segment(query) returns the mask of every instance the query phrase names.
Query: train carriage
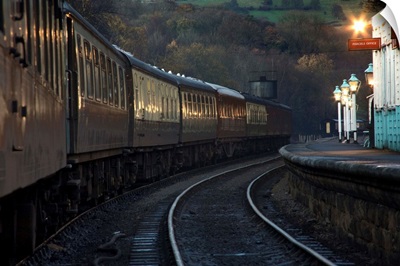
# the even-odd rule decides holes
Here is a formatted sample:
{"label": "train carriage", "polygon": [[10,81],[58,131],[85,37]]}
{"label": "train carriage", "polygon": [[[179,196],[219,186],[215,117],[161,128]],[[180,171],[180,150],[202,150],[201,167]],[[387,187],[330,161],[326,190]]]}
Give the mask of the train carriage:
{"label": "train carriage", "polygon": [[68,131],[68,148],[69,160],[74,160],[78,162],[121,154],[121,149],[128,146],[128,104],[126,100],[126,87],[125,72],[128,66],[126,58],[87,22],[68,4],[64,4],[64,11],[66,15],[68,46],[68,70],[69,75],[68,93],[69,101],[67,107]]}
{"label": "train carriage", "polygon": [[175,77],[153,66],[151,66],[135,58],[127,52],[123,52],[129,60],[131,68],[128,73],[128,86],[132,93],[128,101],[133,103],[133,111],[129,119],[131,126],[129,133],[129,142],[132,149],[135,166],[138,170],[137,175],[141,180],[153,179],[157,179],[167,175],[172,171],[171,167],[177,169],[181,163],[177,161],[176,152],[175,148],[178,144],[180,139],[180,123],[181,119],[179,95],[179,89]]}
{"label": "train carriage", "polygon": [[290,139],[292,127],[292,110],[288,106],[278,103],[271,101],[266,101],[266,106],[268,114],[267,124],[266,129],[266,134],[269,138],[269,144],[268,144],[271,148],[276,149],[288,143]]}
{"label": "train carriage", "polygon": [[246,105],[244,96],[237,91],[217,84],[207,83],[216,90],[217,94],[218,118],[217,131],[218,153],[220,158],[231,157],[236,153],[240,154],[246,148],[242,141],[242,138],[246,137]]}
{"label": "train carriage", "polygon": [[181,137],[180,142],[182,145],[183,161],[186,166],[211,163],[215,156],[215,140],[217,133],[217,95],[215,90],[203,81],[188,77],[176,76],[179,85],[182,111],[181,130]]}
{"label": "train carriage", "polygon": [[80,202],[96,201],[100,198],[105,198],[131,184],[135,181],[134,170],[129,166],[131,162],[123,153],[129,145],[128,137],[129,125],[129,104],[126,100],[128,91],[126,89],[126,72],[129,67],[128,60],[79,14],[68,4],[64,2],[65,26],[67,41],[67,66],[68,80],[67,91],[68,103],[66,107],[67,121],[67,148],[68,160],[71,170],[63,173],[68,181],[69,193],[69,198],[71,205],[69,212],[77,212]]}
{"label": "train carriage", "polygon": [[135,148],[157,147],[166,149],[172,147],[169,145],[177,145],[179,141],[180,119],[179,96],[179,89],[175,78],[171,75],[155,67],[141,61],[126,53],[132,68],[128,75],[130,86],[133,91],[133,97],[128,100],[133,102],[134,111],[132,120],[134,124],[133,134],[130,137],[130,141]]}
{"label": "train carriage", "polygon": [[2,254],[14,254],[16,245],[20,251],[27,251],[32,250],[35,244],[36,235],[37,199],[43,196],[29,186],[43,179],[49,179],[59,170],[66,166],[65,127],[65,97],[63,88],[65,74],[63,55],[64,41],[62,27],[63,19],[61,15],[61,7],[58,1],[1,1],[0,28],[0,199],[0,234]]}

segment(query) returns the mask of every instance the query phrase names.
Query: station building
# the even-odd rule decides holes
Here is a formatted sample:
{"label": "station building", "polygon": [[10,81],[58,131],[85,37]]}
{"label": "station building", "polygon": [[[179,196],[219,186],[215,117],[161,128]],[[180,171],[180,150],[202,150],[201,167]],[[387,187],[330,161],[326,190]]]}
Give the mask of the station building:
{"label": "station building", "polygon": [[381,38],[381,46],[379,50],[372,50],[373,55],[372,57],[373,63],[373,97],[369,97],[371,118],[373,126],[373,130],[371,138],[373,140],[372,146],[379,149],[387,149],[395,151],[400,151],[400,53],[398,40],[394,31],[386,19],[380,13],[372,17],[372,38]]}

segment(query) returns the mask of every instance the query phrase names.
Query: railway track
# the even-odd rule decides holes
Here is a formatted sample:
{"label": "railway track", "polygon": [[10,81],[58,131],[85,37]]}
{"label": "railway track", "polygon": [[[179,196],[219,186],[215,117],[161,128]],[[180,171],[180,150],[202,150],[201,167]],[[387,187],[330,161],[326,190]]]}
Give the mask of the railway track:
{"label": "railway track", "polygon": [[[293,252],[295,245],[289,242],[273,229],[268,229],[262,220],[256,216],[246,201],[246,190],[252,179],[273,168],[280,167],[282,162],[278,155],[269,155],[262,158],[241,161],[180,174],[153,184],[142,187],[98,206],[82,214],[65,226],[35,250],[33,254],[19,263],[19,265],[80,265],[84,264],[105,265],[190,265],[204,263],[211,265],[233,265],[237,263],[256,265],[291,262],[297,265],[307,265],[311,262],[321,263],[307,255],[298,255],[304,251]],[[281,177],[276,175],[269,182],[262,182],[255,186],[264,189],[266,185],[271,186]],[[271,239],[276,239],[272,247],[265,246]],[[202,197],[206,204],[193,199]],[[222,226],[217,229],[211,229],[213,224]],[[207,206],[215,206],[215,209],[201,209]],[[255,192],[256,197],[260,197],[260,192]],[[298,232],[296,228],[289,228],[294,232]],[[185,191],[190,191],[190,194],[181,194]],[[225,195],[225,199],[219,197]],[[273,209],[272,205],[267,208]]]}
{"label": "railway track", "polygon": [[[201,181],[187,189],[178,197],[169,213],[169,227],[170,237],[177,265],[195,265],[202,263],[209,265],[268,265],[354,265],[350,261],[336,254],[310,236],[303,234],[301,229],[286,225],[287,232],[266,217],[271,217],[276,220],[282,220],[283,216],[277,212],[272,200],[260,206],[260,200],[253,200],[253,198],[259,198],[261,194],[265,194],[265,189],[270,190],[282,174],[282,161],[269,161],[271,162],[244,170],[240,169],[223,173]],[[252,182],[255,176],[259,176]]]}
{"label": "railway track", "polygon": [[[168,251],[166,237],[157,235],[165,222],[161,214],[165,211],[159,209],[161,205],[171,204],[178,195],[189,186],[212,175],[234,168],[239,161],[233,161],[217,165],[195,170],[164,179],[158,182],[144,186],[112,199],[81,214],[62,228],[43,243],[29,256],[18,263],[18,265],[71,265],[96,264],[96,260],[101,257],[100,264],[104,257],[107,261],[107,265],[127,265],[134,261],[130,258],[139,258],[138,254],[145,255],[140,248],[140,243],[136,240],[141,239],[140,235],[141,229],[150,230],[145,226],[156,228],[155,234],[147,239],[148,243],[153,243],[152,248],[158,252],[160,265],[169,259]],[[260,158],[253,158],[241,159],[240,163],[245,165],[260,164],[268,158],[279,156],[274,154],[272,155],[265,155]],[[124,234],[104,250],[103,245],[109,242],[117,234]],[[144,256],[142,261],[137,264],[144,265],[143,261],[151,261],[151,253],[148,249],[148,257]],[[149,220],[160,214],[159,224]],[[114,260],[109,260],[110,257],[114,257],[116,250],[120,250],[120,255]],[[139,249],[135,251],[135,244]]]}

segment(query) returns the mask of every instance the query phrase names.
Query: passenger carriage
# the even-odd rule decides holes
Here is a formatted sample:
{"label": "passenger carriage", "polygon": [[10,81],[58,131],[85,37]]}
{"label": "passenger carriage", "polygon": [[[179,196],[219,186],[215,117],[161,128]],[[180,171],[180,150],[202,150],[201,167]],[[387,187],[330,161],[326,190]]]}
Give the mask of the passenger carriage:
{"label": "passenger carriage", "polygon": [[66,167],[65,126],[65,117],[64,108],[66,101],[64,90],[65,65],[63,48],[64,44],[62,25],[63,21],[61,7],[58,1],[0,1],[0,22],[0,200],[0,247],[2,254],[13,254],[17,245],[20,252],[29,252],[35,245],[37,235],[42,232],[36,228],[36,221],[45,218],[37,215],[37,200],[44,196],[37,191],[29,186],[41,180],[47,180],[55,175],[57,171]]}
{"label": "passenger carriage", "polygon": [[176,76],[177,81],[179,85],[182,111],[181,128],[181,136],[180,140],[182,156],[183,156],[182,160],[187,167],[194,165],[205,164],[211,163],[215,158],[215,141],[217,134],[217,95],[215,90],[209,85],[203,81],[193,78],[188,77]]}
{"label": "passenger carriage", "polygon": [[244,96],[237,91],[217,84],[208,83],[217,93],[217,107],[218,111],[217,136],[218,149],[219,157],[224,158],[230,158],[236,153],[242,153],[244,149],[244,144],[241,139],[246,137],[246,105]]}
{"label": "passenger carriage", "polygon": [[130,162],[122,153],[128,146],[128,114],[129,104],[126,100],[127,93],[125,76],[129,61],[90,24],[68,4],[64,2],[64,7],[67,42],[67,68],[68,77],[67,96],[69,100],[66,107],[67,119],[67,147],[68,159],[71,169],[67,174],[68,185],[71,191],[70,197],[72,209],[77,211],[79,202],[96,201],[100,198],[106,198],[134,182],[135,178],[133,170],[127,166]]}
{"label": "passenger carriage", "polygon": [[129,60],[131,69],[128,72],[128,85],[129,89],[132,93],[129,98],[129,102],[133,104],[133,110],[130,116],[129,144],[132,151],[137,175],[143,179],[157,179],[167,175],[172,171],[176,170],[182,164],[177,161],[176,148],[180,139],[180,128],[181,116],[178,84],[174,76],[139,60],[128,53],[124,52]]}

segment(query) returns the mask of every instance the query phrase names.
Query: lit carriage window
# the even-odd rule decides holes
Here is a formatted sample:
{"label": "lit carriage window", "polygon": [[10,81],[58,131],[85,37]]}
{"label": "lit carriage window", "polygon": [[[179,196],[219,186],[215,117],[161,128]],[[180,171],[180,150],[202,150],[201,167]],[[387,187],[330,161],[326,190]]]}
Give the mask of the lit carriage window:
{"label": "lit carriage window", "polygon": [[198,113],[198,117],[201,117],[203,114],[202,103],[201,99],[202,99],[200,95],[197,95],[197,99]]}
{"label": "lit carriage window", "polygon": [[[49,66],[47,69],[49,70],[48,73],[48,79],[51,85],[51,89],[55,89],[54,82],[55,73],[54,72],[54,38],[53,19],[54,19],[53,8],[52,8],[48,6],[47,10],[48,18],[48,30],[47,28],[48,34],[48,54],[49,54],[48,58],[48,62]],[[49,0],[48,5],[52,5],[52,4],[51,0],[50,2]]]}
{"label": "lit carriage window", "polygon": [[211,97],[207,96],[205,98],[205,117],[209,118],[210,116],[210,98]]}
{"label": "lit carriage window", "polygon": [[102,53],[100,53],[100,57],[101,73],[101,81],[102,95],[103,103],[107,103],[108,98],[107,95],[107,79],[106,66],[106,62],[105,55]]}
{"label": "lit carriage window", "polygon": [[36,12],[34,13],[35,15],[35,37],[36,57],[36,68],[39,73],[43,72],[42,71],[42,65],[41,54],[42,56],[41,49],[41,37],[40,33],[41,25],[40,27],[41,17],[41,11],[39,3],[39,0],[36,0],[36,2],[34,6]]}
{"label": "lit carriage window", "polygon": [[190,119],[192,116],[193,111],[192,106],[192,96],[189,92],[188,94],[187,101],[187,115]]}
{"label": "lit carriage window", "polygon": [[152,97],[151,102],[152,104],[151,105],[153,114],[156,113],[156,109],[159,104],[156,100],[157,100],[156,98],[155,85],[154,80],[150,80],[151,88],[151,99]]}
{"label": "lit carriage window", "polygon": [[210,117],[212,118],[216,118],[216,113],[214,109],[214,97],[210,97],[209,101],[210,105]]}
{"label": "lit carriage window", "polygon": [[125,86],[124,73],[122,68],[120,66],[119,69],[119,78],[120,90],[121,104],[121,108],[124,109],[125,109]]}
{"label": "lit carriage window", "polygon": [[[23,18],[24,13],[24,9],[22,5],[24,3],[21,1],[12,1],[16,3],[13,3],[12,6],[12,12],[11,16],[13,19],[14,20],[22,20]],[[2,6],[2,3],[3,1],[0,2]],[[1,13],[2,16],[5,14]],[[11,4],[11,1],[10,2]]]}
{"label": "lit carriage window", "polygon": [[177,99],[179,99],[178,92],[179,91],[175,90],[174,97],[174,119],[177,120],[178,120],[179,117],[178,112],[178,104],[179,100]]}
{"label": "lit carriage window", "polygon": [[93,99],[93,78],[92,59],[92,53],[90,45],[87,41],[84,41],[84,48],[86,63],[86,83],[87,97],[91,99]]}
{"label": "lit carriage window", "polygon": [[[32,31],[33,27],[32,14],[32,9],[31,2],[26,0],[27,25],[27,37],[28,35],[27,42],[27,58],[25,58],[27,64],[31,65],[32,63],[32,50],[33,46],[32,45],[33,35]],[[1,15],[0,22],[0,31],[4,32],[3,23],[3,15]],[[1,0],[0,3],[0,14],[3,14],[3,5]]]}
{"label": "lit carriage window", "polygon": [[108,97],[108,101],[110,105],[113,105],[113,84],[112,71],[111,62],[110,58],[107,58],[107,79]]}
{"label": "lit carriage window", "polygon": [[161,98],[160,101],[161,101],[159,105],[160,105],[161,110],[160,111],[160,115],[161,119],[166,119],[167,117],[167,101],[166,92],[164,87],[163,84],[157,83],[158,90]]}
{"label": "lit carriage window", "polygon": [[184,93],[182,93],[182,110],[183,118],[186,118],[187,117],[186,113],[187,115],[187,95],[184,91]]}
{"label": "lit carriage window", "polygon": [[168,119],[174,120],[173,109],[173,97],[172,92],[173,94],[172,87],[166,85],[167,91],[168,91],[167,104],[167,113]]}
{"label": "lit carriage window", "polygon": [[117,67],[115,62],[113,62],[113,82],[114,100],[114,106],[118,107],[119,105],[119,97],[118,82],[118,78]]}
{"label": "lit carriage window", "polygon": [[169,103],[169,96],[168,89],[165,83],[160,86],[161,88],[162,94],[161,92],[162,97],[161,104],[162,108],[162,112],[164,116],[165,119],[169,119],[169,107],[168,109]]}
{"label": "lit carriage window", "polygon": [[197,105],[197,98],[195,94],[193,94],[192,97],[192,117],[196,117],[198,113],[196,112],[198,112]]}
{"label": "lit carriage window", "polygon": [[138,77],[136,73],[136,71],[133,76],[134,78],[134,93],[133,97],[134,111],[136,112],[136,116],[138,116],[139,112],[138,112],[140,107],[139,106],[139,96],[138,81],[139,83]]}
{"label": "lit carriage window", "polygon": [[134,105],[136,113],[136,117],[139,117],[140,112],[140,108],[141,108],[139,104],[139,90],[140,89],[136,88],[133,90],[135,91],[134,100]]}
{"label": "lit carriage window", "polygon": [[160,106],[161,104],[160,117],[161,119],[165,119],[167,118],[166,109],[166,100],[164,96],[164,95],[161,94],[161,101]]}
{"label": "lit carriage window", "polygon": [[93,52],[94,70],[94,88],[95,98],[97,101],[101,101],[100,81],[100,68],[99,53],[97,48],[93,47]]}
{"label": "lit carriage window", "polygon": [[3,7],[3,3],[1,0],[0,5],[0,15],[1,13],[0,20],[0,30],[4,35],[4,14]]}
{"label": "lit carriage window", "polygon": [[147,113],[148,112],[151,110],[151,94],[150,85],[149,81],[147,77],[143,77],[143,85],[142,83],[143,90],[142,88],[143,94],[143,107]]}
{"label": "lit carriage window", "polygon": [[201,115],[202,117],[206,117],[206,107],[205,96],[203,95],[202,94],[201,99],[202,111]]}
{"label": "lit carriage window", "polygon": [[56,94],[61,97],[62,97],[61,92],[61,88],[60,77],[62,77],[60,66],[61,66],[60,61],[61,61],[60,52],[60,45],[59,30],[57,20],[56,18],[54,21],[55,28],[54,29],[54,53],[55,59],[54,57],[55,67],[55,86]]}
{"label": "lit carriage window", "polygon": [[81,36],[78,33],[77,36],[77,45],[79,61],[79,82],[81,97],[85,97],[85,85],[84,66],[84,62]]}
{"label": "lit carriage window", "polygon": [[44,76],[46,81],[48,81],[49,76],[49,46],[48,41],[49,43],[48,36],[48,19],[46,10],[48,10],[47,5],[48,1],[43,1],[42,4],[42,20],[43,22],[42,27],[42,32],[44,40],[43,42],[44,46],[44,52],[43,50],[44,60]]}
{"label": "lit carriage window", "polygon": [[174,118],[174,114],[173,110],[174,106],[174,100],[171,95],[169,99],[168,111],[168,115],[169,119],[173,120]]}

